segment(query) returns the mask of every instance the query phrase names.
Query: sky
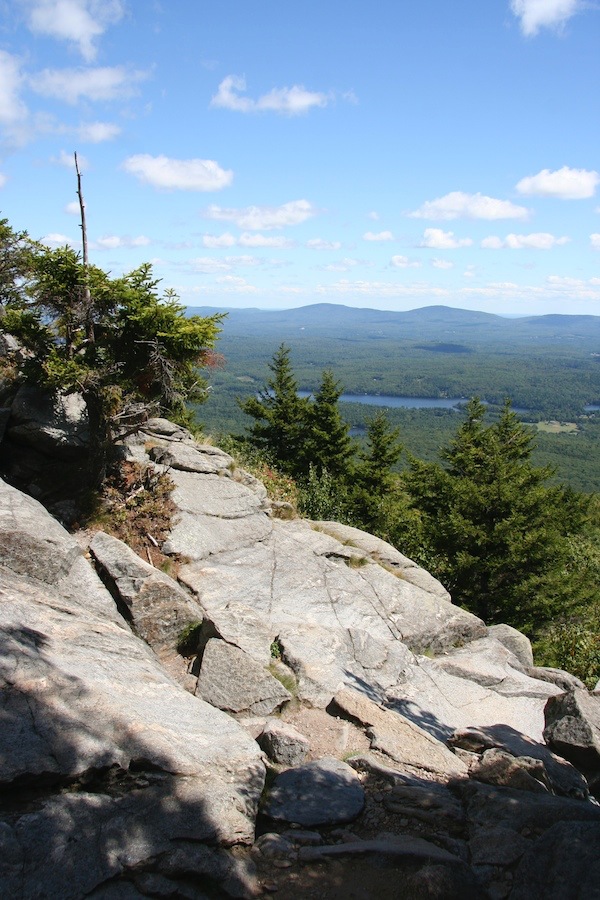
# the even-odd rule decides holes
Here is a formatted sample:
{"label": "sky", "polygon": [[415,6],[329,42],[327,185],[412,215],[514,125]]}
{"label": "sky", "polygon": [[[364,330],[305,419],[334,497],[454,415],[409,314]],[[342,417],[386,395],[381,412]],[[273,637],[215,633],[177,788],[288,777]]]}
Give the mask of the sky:
{"label": "sky", "polygon": [[80,162],[91,262],[116,276],[151,261],[156,276],[188,306],[288,308],[323,302],[392,310],[407,310],[437,304],[504,314],[600,313],[600,0],[222,0],[0,0],[0,216],[49,246],[82,245],[73,152]]}

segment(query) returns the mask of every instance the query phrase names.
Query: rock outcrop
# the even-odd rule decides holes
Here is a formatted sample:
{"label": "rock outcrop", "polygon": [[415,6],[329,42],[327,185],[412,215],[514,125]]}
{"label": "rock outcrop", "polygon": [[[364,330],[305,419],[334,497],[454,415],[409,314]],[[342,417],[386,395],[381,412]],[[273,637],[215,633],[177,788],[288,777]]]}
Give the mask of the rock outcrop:
{"label": "rock outcrop", "polygon": [[[600,808],[589,796],[585,773],[593,782],[597,768],[597,695],[585,693],[569,675],[535,669],[528,640],[507,626],[490,627],[456,606],[440,583],[382,540],[336,523],[278,518],[263,486],[218,448],[196,443],[186,431],[163,420],[152,420],[124,448],[130,458],[169,469],[177,513],[162,552],[177,557],[178,581],[152,567],[115,538],[99,532],[89,540],[89,554],[33,499],[0,481],[0,668],[3,679],[0,738],[0,832],[1,896],[20,898],[256,896],[279,888],[285,898],[309,896],[316,877],[324,899],[336,883],[367,897],[395,896],[400,883],[408,896],[522,898],[580,896],[581,884],[593,896]],[[572,865],[568,836],[581,848],[582,864]],[[266,763],[274,770],[263,793]]]}

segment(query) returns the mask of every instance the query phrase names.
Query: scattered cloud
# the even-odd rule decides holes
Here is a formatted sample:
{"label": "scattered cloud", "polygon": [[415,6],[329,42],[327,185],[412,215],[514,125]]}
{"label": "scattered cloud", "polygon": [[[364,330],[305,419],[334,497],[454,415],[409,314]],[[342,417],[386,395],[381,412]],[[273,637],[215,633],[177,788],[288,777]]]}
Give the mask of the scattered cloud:
{"label": "scattered cloud", "polygon": [[313,239],[307,240],[306,245],[307,248],[320,251],[336,251],[342,248],[342,244],[338,241],[331,241],[319,238],[315,238]]}
{"label": "scattered cloud", "polygon": [[401,255],[394,255],[391,259],[391,265],[397,268],[412,268],[421,267],[422,263],[419,261],[410,260],[408,257]]}
{"label": "scattered cloud", "polygon": [[204,214],[207,218],[235,223],[240,228],[253,231],[270,230],[303,223],[317,214],[317,209],[308,201],[303,199],[286,203],[276,207],[268,206],[253,206],[242,208],[223,208],[213,204],[205,210]]}
{"label": "scattered cloud", "polygon": [[114,123],[100,122],[93,122],[91,123],[84,123],[78,126],[77,131],[77,135],[82,142],[93,143],[100,143],[114,139],[121,133],[121,128]]}
{"label": "scattered cloud", "polygon": [[239,276],[226,275],[216,279],[217,283],[227,292],[238,293],[250,293],[254,294],[259,292],[259,289],[255,286],[250,284],[243,278]]}
{"label": "scattered cloud", "polygon": [[554,171],[547,169],[542,170],[536,175],[523,178],[516,186],[516,190],[521,194],[566,199],[585,199],[593,196],[597,186],[600,182],[600,176],[598,172],[592,170],[578,169],[572,169],[564,165],[561,169]]}
{"label": "scattered cloud", "polygon": [[387,230],[376,233],[368,231],[363,235],[363,239],[367,241],[378,242],[392,241],[394,239],[391,231]]}
{"label": "scattered cloud", "polygon": [[123,169],[143,182],[158,188],[192,191],[215,191],[231,185],[233,178],[233,171],[225,170],[213,160],[193,159],[184,160],[172,159],[162,155],[154,157],[148,154],[138,154],[127,158],[122,165]]}
{"label": "scattered cloud", "polygon": [[237,238],[229,232],[218,236],[205,234],[202,239],[202,245],[208,248],[213,248],[238,246],[252,248],[272,248],[277,249],[293,247],[293,242],[281,236],[269,236],[245,232]]}
{"label": "scattered cloud", "polygon": [[219,236],[206,234],[202,238],[202,245],[210,249],[214,249],[222,247],[231,247],[236,245],[236,239],[231,233],[225,233]]}
{"label": "scattered cloud", "polygon": [[43,96],[50,97],[74,105],[83,99],[95,102],[127,99],[137,93],[139,83],[148,78],[148,73],[141,70],[133,70],[121,65],[112,67],[84,67],[57,69],[45,69],[29,78],[29,84],[33,91]]}
{"label": "scattered cloud", "polygon": [[64,212],[70,215],[80,215],[80,206],[78,201],[72,201],[67,204],[64,208]]}
{"label": "scattered cloud", "polygon": [[454,267],[454,263],[448,260],[435,258],[430,262],[434,268],[441,269],[449,269]]}
{"label": "scattered cloud", "polygon": [[524,207],[515,205],[511,202],[486,196],[480,193],[470,194],[459,191],[454,191],[431,201],[427,201],[418,209],[408,214],[412,217],[439,220],[450,220],[461,218],[493,220],[511,218],[526,218],[530,212]]}
{"label": "scattered cloud", "polygon": [[496,236],[491,236],[481,241],[481,247],[485,249],[525,249],[523,248],[546,250],[569,243],[571,239],[568,236],[556,237],[550,233],[541,232],[524,235],[510,234],[503,239]]}
{"label": "scattered cloud", "polygon": [[19,59],[5,51],[0,50],[0,124],[11,125],[21,121],[27,117],[28,113],[27,108],[21,99],[20,93],[23,82],[21,71],[21,65]]}
{"label": "scattered cloud", "polygon": [[217,92],[211,100],[211,106],[223,108],[244,113],[251,113],[269,111],[291,116],[305,113],[313,107],[325,107],[332,96],[319,92],[308,91],[301,85],[295,85],[289,88],[274,89],[255,100],[242,94],[246,89],[246,82],[244,78],[229,74],[220,84]]}
{"label": "scattered cloud", "polygon": [[94,59],[97,53],[96,42],[109,26],[119,21],[124,13],[123,4],[118,0],[21,0],[28,13],[27,19],[28,27],[34,33],[74,43],[82,57],[88,62]]}
{"label": "scattered cloud", "polygon": [[323,271],[331,271],[342,272],[350,270],[358,265],[364,264],[364,261],[352,258],[344,258],[337,262],[328,264],[320,267]]}
{"label": "scattered cloud", "polygon": [[111,250],[123,248],[129,249],[139,247],[146,246],[152,243],[151,239],[143,235],[135,237],[125,236],[108,235],[96,239],[93,243],[92,249],[101,250]]}
{"label": "scattered cloud", "polygon": [[0,188],[1,188],[6,184],[7,180],[7,178],[4,174],[0,172]]}
{"label": "scattered cloud", "polygon": [[590,235],[590,241],[592,248],[596,250],[600,250],[600,233],[594,233]]}
{"label": "scattered cloud", "polygon": [[74,245],[75,243],[73,239],[65,235],[58,233],[50,233],[41,238],[40,243],[46,246],[54,248]]}
{"label": "scattered cloud", "polygon": [[535,36],[541,28],[560,29],[568,20],[582,8],[583,4],[580,0],[511,0],[511,9],[514,15],[519,19],[522,33],[527,36]]}
{"label": "scattered cloud", "polygon": [[281,236],[269,236],[258,234],[253,234],[244,232],[239,238],[238,245],[242,247],[257,248],[255,247],[281,249],[288,248],[293,246],[293,241]]}
{"label": "scattered cloud", "polygon": [[379,220],[379,213],[375,211],[372,211],[368,213],[368,218],[372,220],[377,221]]}
{"label": "scattered cloud", "polygon": [[[58,156],[54,156],[49,159],[51,163],[62,166],[66,168],[74,169],[75,167],[74,154],[63,150],[61,150]],[[86,157],[78,153],[77,155],[78,163],[80,171],[84,171],[89,168],[89,163]]]}
{"label": "scattered cloud", "polygon": [[470,246],[474,243],[470,238],[464,238],[460,239],[455,237],[454,232],[446,232],[441,229],[433,228],[427,228],[424,232],[422,241],[419,246],[435,249],[455,249]]}
{"label": "scattered cloud", "polygon": [[198,257],[190,260],[190,264],[194,271],[204,274],[215,274],[221,272],[229,272],[236,269],[250,267],[254,267],[262,264],[264,261],[256,257],[240,255],[242,256],[230,256],[222,258],[212,257]]}

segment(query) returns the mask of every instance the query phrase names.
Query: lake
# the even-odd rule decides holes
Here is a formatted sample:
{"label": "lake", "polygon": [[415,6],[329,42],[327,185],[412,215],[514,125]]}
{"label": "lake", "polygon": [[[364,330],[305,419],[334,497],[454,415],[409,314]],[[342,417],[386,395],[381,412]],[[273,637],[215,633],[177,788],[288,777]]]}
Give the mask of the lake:
{"label": "lake", "polygon": [[[348,394],[344,393],[339,398],[341,402],[353,402],[378,407],[401,408],[433,408],[456,409],[467,402],[465,398],[424,398],[401,396],[363,394],[359,395]],[[300,391],[298,395],[305,397],[312,396],[309,391]]]}

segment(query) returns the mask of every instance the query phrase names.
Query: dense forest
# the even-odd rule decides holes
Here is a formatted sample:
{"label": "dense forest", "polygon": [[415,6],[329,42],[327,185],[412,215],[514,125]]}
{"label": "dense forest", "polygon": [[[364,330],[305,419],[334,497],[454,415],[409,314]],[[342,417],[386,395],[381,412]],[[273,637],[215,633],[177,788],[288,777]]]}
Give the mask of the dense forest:
{"label": "dense forest", "polygon": [[[279,313],[230,309],[217,346],[224,359],[222,368],[211,375],[211,394],[198,415],[206,430],[215,435],[245,432],[250,423],[237,402],[254,395],[264,381],[266,364],[282,341],[289,345],[299,391],[315,392],[323,369],[332,369],[345,394],[368,394],[430,398],[481,398],[496,415],[508,397],[521,420],[536,429],[535,463],[553,465],[557,470],[557,477],[579,491],[600,492],[600,412],[585,407],[600,405],[600,317],[547,316],[525,319],[507,319],[487,314],[433,307],[404,314],[321,305]],[[387,407],[389,421],[400,428],[405,449],[425,460],[436,460],[461,419],[457,409],[411,409]],[[371,409],[362,403],[340,402],[341,414],[357,437],[364,436]],[[208,309],[197,309],[194,313],[214,313]]]}

